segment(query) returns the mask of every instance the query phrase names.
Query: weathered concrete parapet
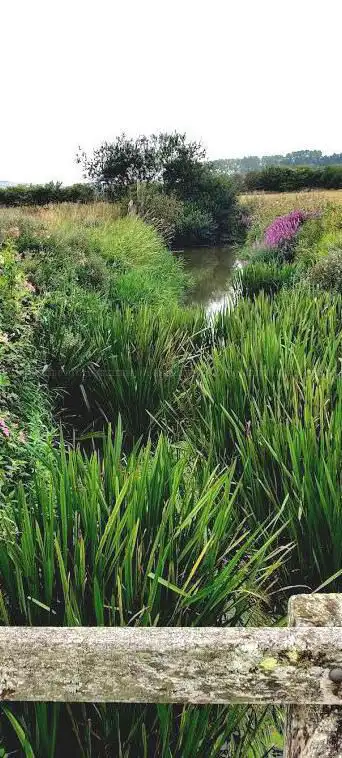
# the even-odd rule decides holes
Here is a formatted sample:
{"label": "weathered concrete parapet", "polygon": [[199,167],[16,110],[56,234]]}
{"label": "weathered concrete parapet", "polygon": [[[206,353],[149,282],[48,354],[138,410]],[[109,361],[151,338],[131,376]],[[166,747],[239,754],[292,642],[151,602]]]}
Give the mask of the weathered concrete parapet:
{"label": "weathered concrete parapet", "polygon": [[289,605],[289,628],[88,628],[84,627],[62,628],[0,627],[0,700],[20,701],[195,703],[289,703],[286,742],[286,758],[342,758],[342,595],[318,595],[294,596]]}
{"label": "weathered concrete parapet", "polygon": [[342,627],[342,595],[337,593],[327,594],[315,594],[311,594],[292,596],[289,602],[288,625],[298,627]]}
{"label": "weathered concrete parapet", "polygon": [[[286,758],[342,758],[342,706],[332,706],[293,705],[288,708],[285,754]],[[301,595],[292,597],[289,604],[289,625],[297,629],[304,628],[309,631],[310,627],[336,627],[338,631],[342,626],[342,594],[313,594],[311,595]],[[316,630],[311,630],[314,635]]]}
{"label": "weathered concrete parapet", "polygon": [[342,667],[342,635],[340,629],[318,627],[314,628],[105,628],[26,628],[0,627],[0,699],[44,701],[77,701],[177,703],[265,703],[342,704],[342,685],[330,679],[331,668]]}

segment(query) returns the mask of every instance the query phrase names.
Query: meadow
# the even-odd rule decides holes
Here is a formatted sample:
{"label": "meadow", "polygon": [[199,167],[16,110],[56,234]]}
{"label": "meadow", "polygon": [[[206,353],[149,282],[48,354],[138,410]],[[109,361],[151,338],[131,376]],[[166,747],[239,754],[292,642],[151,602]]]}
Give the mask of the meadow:
{"label": "meadow", "polygon": [[291,192],[263,192],[243,193],[238,197],[242,208],[248,209],[249,215],[254,226],[258,224],[264,227],[271,223],[275,217],[285,215],[299,208],[308,212],[314,212],[318,210],[323,210],[330,206],[339,207],[342,203],[342,190],[309,190],[311,191]]}
{"label": "meadow", "polygon": [[[285,624],[287,600],[292,593],[341,589],[342,560],[340,532],[342,443],[341,325],[342,299],[338,276],[342,246],[342,193],[307,193],[295,195],[253,195],[240,198],[248,221],[242,256],[249,262],[235,283],[239,295],[235,308],[219,314],[209,322],[203,310],[183,305],[192,282],[166,245],[159,222],[125,215],[120,204],[100,203],[0,210],[0,623],[8,625],[237,626]],[[276,710],[237,706],[228,707],[13,704],[0,706],[0,755],[51,758],[72,755],[81,758],[216,758],[264,758],[275,744],[281,745],[282,714]]]}
{"label": "meadow", "polygon": [[290,211],[298,207],[302,207],[308,210],[318,207],[323,207],[328,204],[336,204],[338,205],[342,203],[342,190],[307,190],[309,191],[291,192],[261,192],[243,193],[239,195],[239,201],[244,205],[252,202],[257,207],[264,209],[272,207],[274,211],[273,217]]}

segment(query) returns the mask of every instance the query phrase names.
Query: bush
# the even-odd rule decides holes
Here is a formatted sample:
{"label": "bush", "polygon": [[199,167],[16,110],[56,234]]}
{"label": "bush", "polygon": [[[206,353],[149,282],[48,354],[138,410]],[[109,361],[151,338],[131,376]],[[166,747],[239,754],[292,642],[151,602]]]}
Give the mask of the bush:
{"label": "bush", "polygon": [[192,170],[185,173],[184,177],[177,175],[174,181],[172,177],[165,181],[166,190],[172,193],[185,203],[184,210],[184,218],[181,222],[175,244],[180,245],[193,244],[193,238],[195,244],[226,244],[236,241],[244,231],[241,212],[237,204],[237,189],[234,181],[229,177],[217,174],[208,166],[201,164],[197,164],[192,167]]}
{"label": "bush", "polygon": [[128,208],[128,198],[133,200],[135,208],[142,219],[154,227],[168,245],[172,243],[176,230],[184,212],[183,203],[171,194],[166,194],[161,184],[146,184],[146,183],[130,189],[128,197],[122,204],[126,213]]}
{"label": "bush", "polygon": [[173,241],[174,248],[183,247],[188,247],[214,244],[217,233],[217,226],[211,213],[198,207],[197,203],[188,202],[184,202],[182,215],[179,216],[176,223]]}
{"label": "bush", "polygon": [[52,182],[44,185],[21,185],[5,187],[0,187],[0,206],[43,205],[47,205],[51,203],[73,202],[86,203],[93,201],[95,198],[95,192],[93,186],[89,184],[75,184],[70,186],[64,187],[59,183]]}
{"label": "bush", "polygon": [[330,251],[328,255],[315,263],[315,264],[308,273],[308,279],[310,283],[325,290],[329,290],[333,292],[342,293],[342,249]]}
{"label": "bush", "polygon": [[[223,244],[241,239],[245,229],[246,216],[236,204],[236,186],[229,177],[218,176],[207,167],[198,163],[183,177],[174,177],[163,185],[155,184],[143,184],[131,189],[129,195],[134,201],[137,210],[144,220],[154,225],[168,243],[172,243],[174,248],[192,246]],[[123,203],[125,210],[127,206],[126,199]]]}
{"label": "bush", "polygon": [[342,166],[328,166],[312,168],[308,167],[301,167],[295,168],[271,166],[259,171],[252,171],[246,174],[244,178],[244,183],[245,191],[252,191],[261,190],[273,192],[285,192],[298,191],[304,189],[315,189],[319,188],[334,189],[338,189],[342,188]]}

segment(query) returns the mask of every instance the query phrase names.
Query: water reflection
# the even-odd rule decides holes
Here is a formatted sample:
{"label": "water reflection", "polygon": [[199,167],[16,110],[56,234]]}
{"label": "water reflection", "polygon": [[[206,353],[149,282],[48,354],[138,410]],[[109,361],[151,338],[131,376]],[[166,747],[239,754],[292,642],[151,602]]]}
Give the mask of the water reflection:
{"label": "water reflection", "polygon": [[237,258],[237,248],[231,247],[192,248],[175,254],[184,260],[186,270],[191,273],[194,283],[188,297],[188,303],[204,306],[210,319],[217,314],[233,306],[236,294],[231,285],[231,281],[234,270],[243,267]]}

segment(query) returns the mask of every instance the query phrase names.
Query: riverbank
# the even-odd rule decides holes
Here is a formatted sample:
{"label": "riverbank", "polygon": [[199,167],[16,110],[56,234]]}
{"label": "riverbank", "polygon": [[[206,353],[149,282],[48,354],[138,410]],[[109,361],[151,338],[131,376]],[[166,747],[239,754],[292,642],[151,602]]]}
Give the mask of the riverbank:
{"label": "riverbank", "polygon": [[[114,209],[97,209],[95,214],[71,206],[40,213],[1,211],[0,224],[2,232],[0,294],[1,309],[0,456],[3,474],[0,483],[0,622],[7,625],[83,625],[244,626],[282,623],[289,593],[326,587],[339,591],[342,562],[339,516],[342,504],[339,474],[342,464],[342,389],[340,371],[342,296],[305,283],[269,290],[259,273],[251,290],[252,261],[242,276],[242,295],[232,311],[224,310],[208,321],[204,308],[183,305],[191,280],[151,226],[141,221],[108,216]],[[62,758],[67,751],[79,758],[121,753],[125,758],[143,756],[221,758],[223,748],[238,758],[267,753],[275,742],[280,720],[275,713],[236,706],[227,708],[147,706],[73,706],[15,704],[1,711],[0,744],[7,752],[23,748],[37,758]],[[336,243],[338,214],[307,219],[296,237],[296,251],[324,249],[328,225]],[[214,251],[214,259],[202,248],[199,281],[206,294],[233,271],[231,251]],[[284,273],[286,263],[272,263]],[[261,251],[251,243],[251,256]],[[208,283],[210,269],[215,281]]]}
{"label": "riverbank", "polygon": [[[317,214],[325,212],[330,208],[339,208],[342,204],[342,190],[313,190],[309,192],[287,193],[254,193],[239,195],[239,202],[246,217],[247,235],[244,243],[223,247],[197,247],[181,251],[176,255],[184,262],[186,271],[190,273],[192,284],[186,296],[186,304],[203,306],[210,313],[217,313],[229,304],[232,283],[236,274],[236,269],[241,271],[246,264],[259,262],[261,256],[257,249],[262,242],[263,233],[268,225],[278,216],[283,216],[299,209],[309,214]],[[260,271],[260,290],[264,279],[264,288],[268,288],[267,271]],[[252,245],[256,245],[256,257],[253,253]],[[283,274],[284,283],[286,280],[286,270]],[[246,274],[253,277],[253,270]]]}

